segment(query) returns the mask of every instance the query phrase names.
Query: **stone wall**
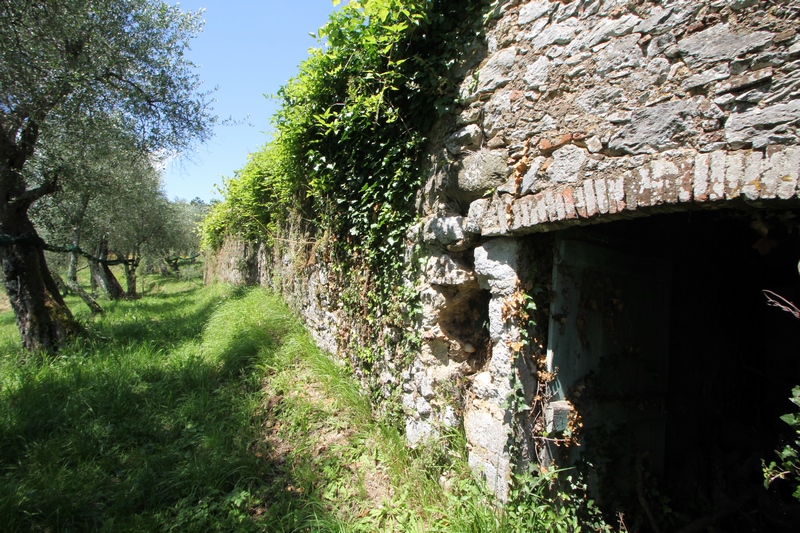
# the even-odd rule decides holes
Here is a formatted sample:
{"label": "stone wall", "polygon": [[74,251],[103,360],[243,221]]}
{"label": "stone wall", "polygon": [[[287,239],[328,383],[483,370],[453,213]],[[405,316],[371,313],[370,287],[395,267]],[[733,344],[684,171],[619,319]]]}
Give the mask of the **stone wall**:
{"label": "stone wall", "polygon": [[[800,2],[704,1],[560,1],[503,2],[500,17],[487,31],[486,47],[461,85],[462,111],[443,126],[439,148],[433,151],[430,177],[421,197],[421,239],[426,243],[428,258],[422,280],[425,323],[423,329],[424,347],[407,381],[405,404],[413,414],[407,430],[412,443],[446,420],[445,414],[417,405],[436,401],[437,384],[449,382],[466,367],[470,385],[463,408],[470,461],[502,499],[506,496],[511,462],[509,440],[524,448],[508,399],[515,389],[535,390],[535,377],[528,369],[540,355],[519,347],[521,329],[513,314],[526,273],[519,270],[522,236],[577,225],[690,209],[797,203],[800,165],[797,131],[800,116],[800,44],[796,32]],[[489,358],[480,369],[455,365],[468,357],[460,333],[440,327],[451,301],[474,294],[476,282],[491,294],[488,308]]]}
{"label": "stone wall", "polygon": [[[409,445],[417,445],[446,427],[463,425],[467,437],[470,463],[500,498],[505,500],[516,453],[535,458],[515,422],[516,412],[507,399],[521,389],[524,401],[532,401],[544,347],[526,339],[520,312],[529,275],[531,235],[579,225],[668,212],[748,206],[795,206],[799,198],[800,44],[797,34],[800,0],[767,1],[739,0],[534,0],[526,2],[501,0],[461,84],[459,112],[440,120],[431,141],[429,176],[417,202],[421,220],[408,237],[423,250],[417,285],[424,311],[420,324],[421,350],[406,368],[386,353],[372,377],[387,387],[400,386]],[[321,344],[334,353],[354,349],[340,341],[343,324],[338,295],[330,293],[327,265],[314,261],[302,231],[288,237],[295,244],[230,251],[250,258],[245,264],[257,269],[243,278],[257,279],[282,291],[306,318]],[[216,277],[240,280],[233,264]]]}

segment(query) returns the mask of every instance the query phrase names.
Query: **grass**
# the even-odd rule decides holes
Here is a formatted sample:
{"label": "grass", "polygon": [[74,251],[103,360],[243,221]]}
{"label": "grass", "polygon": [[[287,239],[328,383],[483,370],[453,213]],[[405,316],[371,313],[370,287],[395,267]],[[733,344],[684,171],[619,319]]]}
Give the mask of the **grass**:
{"label": "grass", "polygon": [[89,332],[66,346],[54,357],[36,358],[22,352],[11,311],[0,313],[0,520],[4,531],[198,531],[342,532],[407,531],[460,532],[525,531],[509,521],[515,514],[499,513],[468,473],[464,458],[447,451],[464,448],[463,435],[450,435],[457,442],[436,444],[413,452],[406,449],[399,431],[372,418],[370,404],[346,369],[323,354],[279,299],[261,289],[244,290],[221,286],[202,287],[197,280],[148,279],[146,296],[134,301],[104,302],[104,314],[94,318],[76,299],[69,302]]}

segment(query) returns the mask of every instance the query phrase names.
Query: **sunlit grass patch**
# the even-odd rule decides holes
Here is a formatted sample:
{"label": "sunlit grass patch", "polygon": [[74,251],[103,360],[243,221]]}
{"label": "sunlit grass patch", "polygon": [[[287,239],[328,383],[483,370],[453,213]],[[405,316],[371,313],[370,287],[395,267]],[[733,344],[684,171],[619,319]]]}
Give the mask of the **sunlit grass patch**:
{"label": "sunlit grass patch", "polygon": [[501,513],[470,473],[460,451],[465,449],[464,435],[456,430],[417,450],[408,450],[398,428],[374,418],[370,402],[346,366],[322,352],[281,300],[263,289],[204,288],[184,281],[160,280],[153,293],[134,301],[107,302],[104,315],[78,314],[87,326],[87,334],[66,345],[55,356],[29,357],[21,351],[15,325],[0,313],[0,340],[10,348],[0,353],[0,508],[3,531],[130,531],[423,532],[507,532],[535,530],[571,531],[542,498],[544,490],[514,505],[514,512]]}
{"label": "sunlit grass patch", "polygon": [[[259,390],[236,376],[252,363],[229,345],[205,345],[202,328],[215,312],[225,315],[227,305],[237,305],[228,288],[214,287],[190,292],[165,291],[153,298],[112,303],[103,315],[90,320],[88,336],[63,347],[56,356],[20,365],[16,352],[3,353],[0,398],[0,513],[8,530],[47,529],[62,531],[96,529],[114,524],[114,530],[162,529],[165,525],[223,531],[255,526],[249,515],[250,495],[257,493],[268,468],[251,451],[260,424],[253,424]],[[238,336],[267,340],[238,321]],[[230,372],[230,361],[236,361],[236,372]]]}

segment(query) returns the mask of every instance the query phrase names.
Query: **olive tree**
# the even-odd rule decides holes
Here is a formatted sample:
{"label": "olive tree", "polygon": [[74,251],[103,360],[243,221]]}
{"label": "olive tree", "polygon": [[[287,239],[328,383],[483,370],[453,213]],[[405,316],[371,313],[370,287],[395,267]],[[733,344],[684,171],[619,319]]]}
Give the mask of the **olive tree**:
{"label": "olive tree", "polygon": [[[39,234],[49,243],[59,245],[61,249],[70,251],[69,265],[64,285],[83,298],[93,312],[102,312],[100,305],[79,286],[77,278],[78,261],[81,253],[91,259],[84,249],[96,255],[98,245],[116,219],[119,212],[127,207],[127,199],[120,199],[121,193],[137,185],[143,172],[154,171],[148,154],[141,152],[133,132],[127,131],[119,120],[101,116],[95,119],[90,127],[84,127],[67,135],[58,135],[54,131],[39,144],[37,156],[29,162],[25,172],[36,175],[46,174],[51,167],[56,167],[61,177],[59,189],[53,194],[43,197],[31,207],[29,214]],[[89,261],[93,271],[103,281],[102,286],[108,288],[110,270],[101,268],[99,261]],[[122,297],[124,293],[117,282],[115,296]],[[158,191],[153,189],[141,193],[151,195]],[[57,281],[61,281],[58,275],[54,274]]]}
{"label": "olive tree", "polygon": [[28,213],[32,203],[55,192],[71,177],[56,164],[36,166],[33,161],[46,155],[42,149],[55,135],[64,135],[63,144],[68,145],[72,134],[92,125],[92,117],[107,116],[123,122],[137,137],[143,151],[178,150],[208,137],[213,119],[207,95],[200,92],[194,66],[184,55],[190,40],[203,28],[199,14],[186,12],[155,0],[0,0],[0,245],[3,280],[26,349],[52,349],[78,328],[47,269],[41,241]]}

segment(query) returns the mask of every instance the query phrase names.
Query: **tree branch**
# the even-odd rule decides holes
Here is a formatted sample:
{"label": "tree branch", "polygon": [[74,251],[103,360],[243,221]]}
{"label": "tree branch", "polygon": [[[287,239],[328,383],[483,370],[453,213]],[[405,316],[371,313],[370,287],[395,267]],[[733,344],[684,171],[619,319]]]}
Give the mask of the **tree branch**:
{"label": "tree branch", "polygon": [[47,180],[43,185],[36,188],[24,191],[24,192],[15,198],[10,203],[15,209],[25,211],[35,201],[47,195],[54,193],[58,188],[58,182],[57,178]]}

